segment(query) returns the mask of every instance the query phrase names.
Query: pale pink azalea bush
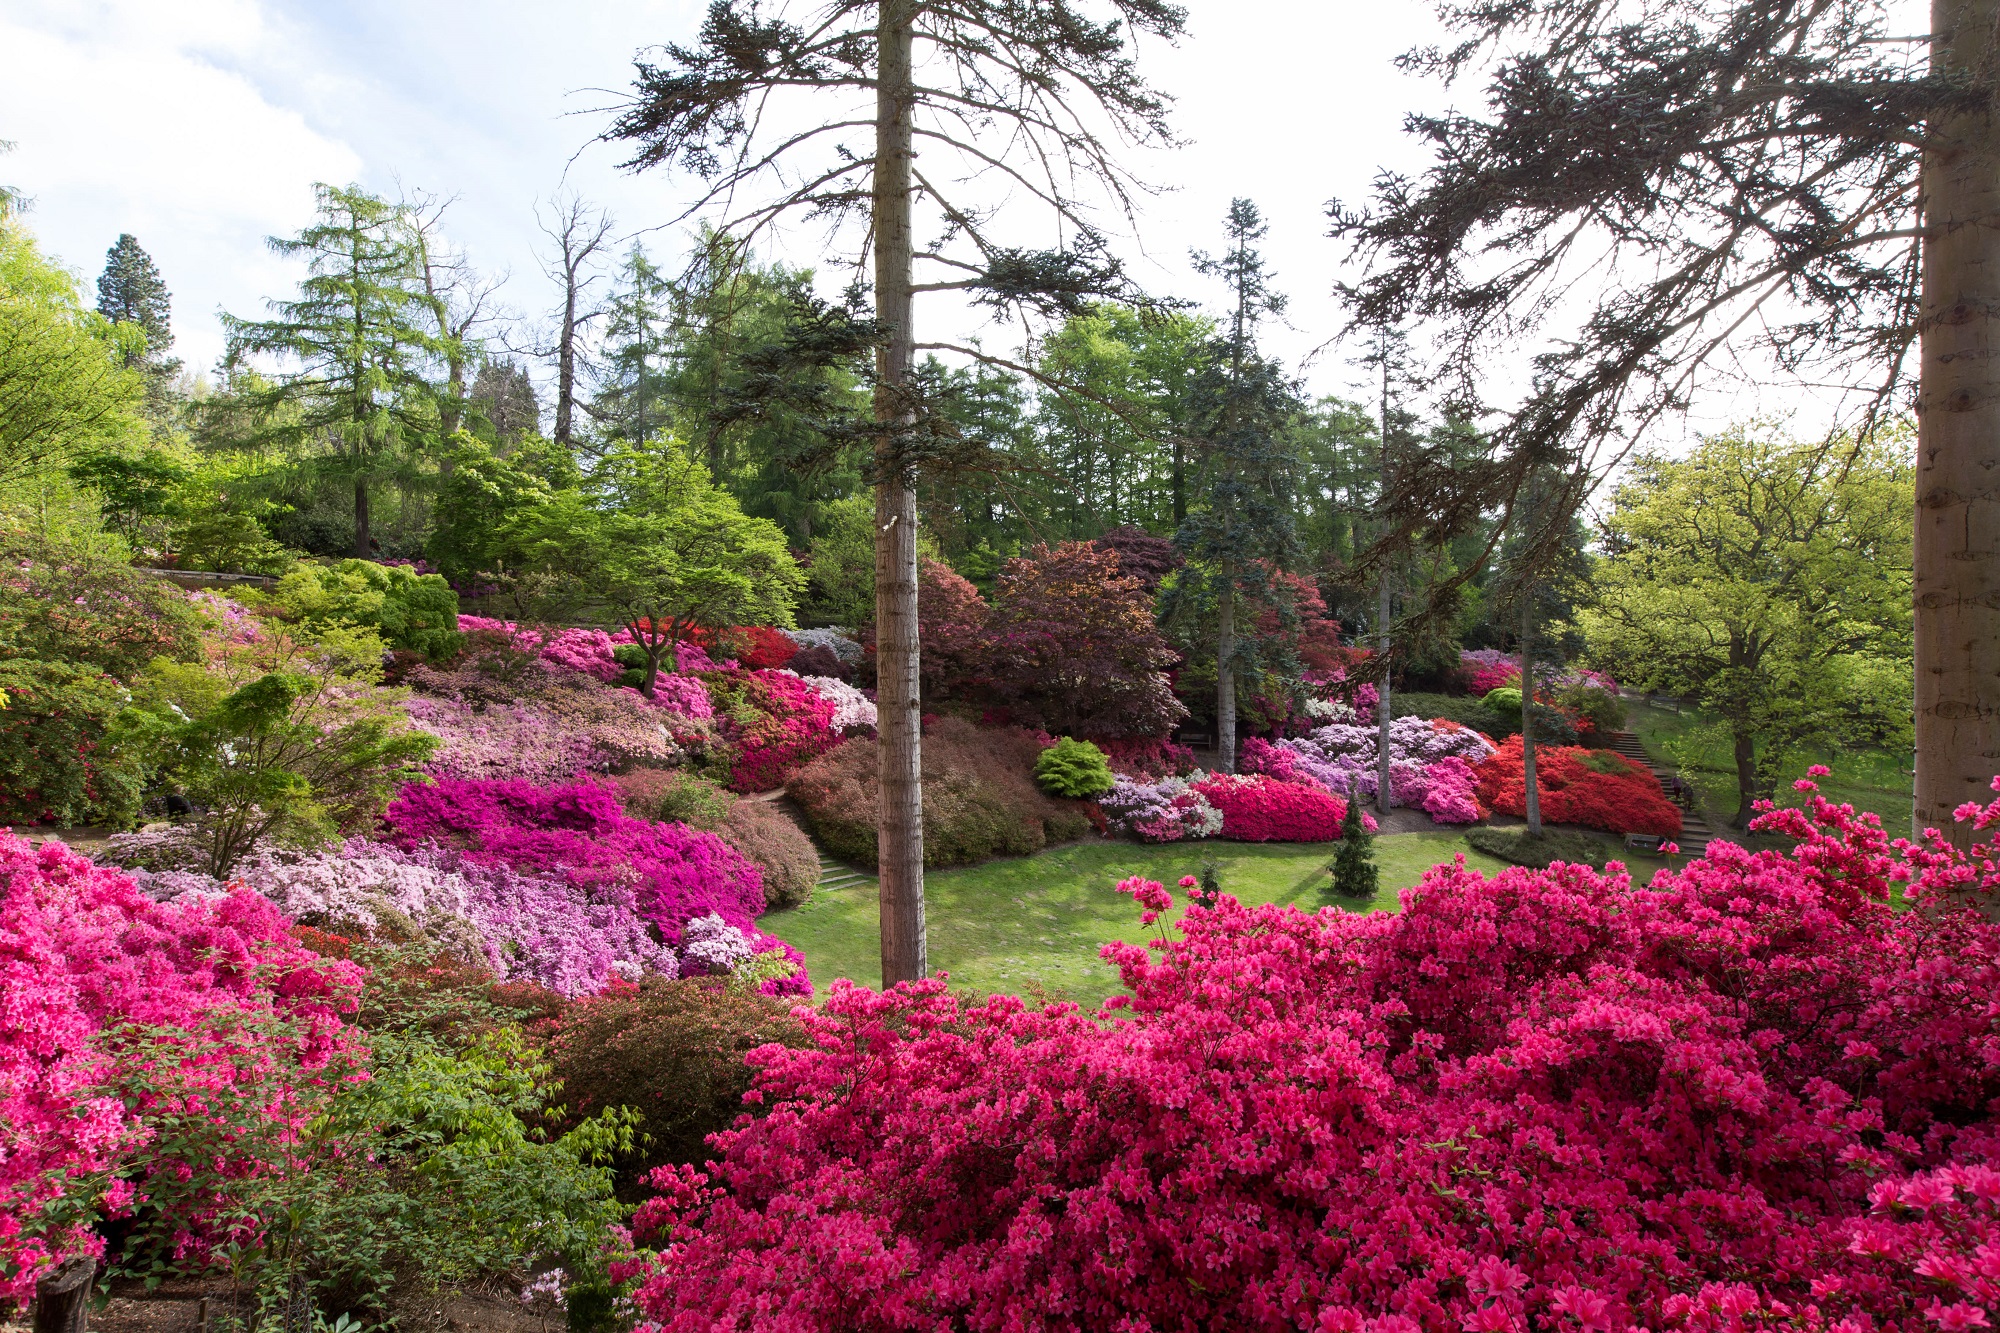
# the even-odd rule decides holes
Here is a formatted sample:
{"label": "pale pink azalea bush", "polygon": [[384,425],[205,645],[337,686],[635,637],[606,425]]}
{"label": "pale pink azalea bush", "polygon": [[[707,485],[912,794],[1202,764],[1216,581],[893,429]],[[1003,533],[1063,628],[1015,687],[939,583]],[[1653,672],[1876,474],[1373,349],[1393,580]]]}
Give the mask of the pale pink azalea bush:
{"label": "pale pink azalea bush", "polygon": [[[312,955],[291,940],[288,924],[268,902],[247,891],[162,905],[144,896],[121,871],[92,863],[54,840],[36,847],[0,830],[0,1305],[27,1299],[38,1276],[70,1253],[101,1254],[102,1239],[80,1226],[96,1214],[124,1212],[143,1200],[149,1180],[162,1180],[190,1206],[175,1222],[179,1253],[198,1256],[220,1241],[254,1239],[215,1229],[223,1204],[198,1184],[255,1169],[255,1157],[233,1161],[226,1134],[206,1161],[186,1162],[144,1151],[155,1117],[200,1118],[204,1105],[250,1098],[262,1123],[286,1134],[303,1128],[307,1089],[344,1068],[357,1051],[341,1014],[352,1007],[359,970]],[[144,1042],[146,1068],[133,1068],[120,1055]]]}
{"label": "pale pink azalea bush", "polygon": [[[800,1013],[814,1047],[754,1051],[758,1116],[715,1138],[713,1174],[663,1168],[633,1227],[656,1252],[633,1266],[640,1309],[662,1327],[755,1327],[780,1310],[786,1329],[1212,1329],[1403,1333],[1655,1330],[1970,1330],[2000,1319],[1999,927],[1950,894],[2000,889],[1993,849],[1892,846],[1875,819],[1812,797],[1809,810],[1767,813],[1763,826],[1801,839],[1795,852],[1748,852],[1729,844],[1642,889],[1617,866],[1509,870],[1489,880],[1458,863],[1434,868],[1394,915],[1243,906],[1230,897],[1164,922],[1172,896],[1155,882],[1127,881],[1156,944],[1106,946],[1128,989],[1100,1016],[998,996],[973,1004],[931,979],[882,995],[839,981],[824,1009]],[[1921,910],[1895,912],[1885,898],[1899,880]]]}
{"label": "pale pink azalea bush", "polygon": [[878,726],[877,704],[859,689],[834,677],[804,676],[801,680],[832,707],[832,715],[828,724],[833,731],[845,734],[871,732]]}

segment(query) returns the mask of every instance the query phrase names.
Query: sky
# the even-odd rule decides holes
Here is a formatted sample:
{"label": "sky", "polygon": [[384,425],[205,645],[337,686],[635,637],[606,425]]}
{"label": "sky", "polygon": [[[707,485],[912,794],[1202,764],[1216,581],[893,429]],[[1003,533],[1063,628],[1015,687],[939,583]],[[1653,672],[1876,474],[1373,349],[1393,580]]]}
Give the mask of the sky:
{"label": "sky", "polygon": [[[692,182],[669,172],[623,173],[619,148],[595,142],[642,46],[694,38],[705,5],[698,0],[480,0],[0,0],[0,48],[8,51],[9,78],[0,83],[0,138],[18,146],[0,160],[0,178],[33,198],[27,219],[47,249],[92,282],[118,234],[131,231],[157,261],[174,296],[176,351],[192,370],[211,367],[223,348],[218,311],[254,318],[298,280],[298,264],[271,254],[263,238],[294,233],[311,219],[314,182],[353,183],[389,196],[419,190],[455,198],[445,226],[481,270],[509,275],[498,299],[520,317],[541,314],[553,295],[537,264],[536,208],[567,189],[610,210],[622,237],[641,235],[656,253],[678,251],[687,232],[669,225],[693,197]],[[1445,91],[1398,73],[1393,57],[1435,35],[1426,0],[1335,6],[1320,0],[1188,0],[1190,35],[1176,47],[1142,45],[1141,69],[1174,99],[1178,147],[1127,155],[1139,176],[1175,187],[1144,202],[1135,233],[1120,239],[1135,278],[1150,291],[1220,305],[1220,289],[1191,271],[1189,250],[1222,248],[1221,220],[1233,196],[1252,197],[1270,222],[1264,250],[1291,304],[1286,325],[1267,329],[1267,348],[1298,367],[1315,393],[1361,391],[1352,348],[1328,345],[1342,323],[1332,289],[1346,256],[1325,231],[1328,200],[1361,201],[1381,168],[1415,169],[1424,160],[1401,126],[1407,111],[1445,105]],[[969,311],[920,311],[920,333],[965,337],[978,330]],[[775,257],[812,265],[818,238],[792,232]],[[1018,335],[989,328],[988,346],[1002,347]]]}

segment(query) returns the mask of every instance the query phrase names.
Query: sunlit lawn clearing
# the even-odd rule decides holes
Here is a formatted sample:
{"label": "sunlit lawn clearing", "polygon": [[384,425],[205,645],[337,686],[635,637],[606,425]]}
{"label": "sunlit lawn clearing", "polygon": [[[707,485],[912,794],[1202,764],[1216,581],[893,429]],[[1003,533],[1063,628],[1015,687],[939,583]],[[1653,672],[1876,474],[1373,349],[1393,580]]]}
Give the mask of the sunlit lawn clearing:
{"label": "sunlit lawn clearing", "polygon": [[[1326,869],[1339,844],[1252,844],[1217,842],[1155,846],[1091,840],[1025,858],[995,860],[978,866],[931,872],[926,878],[926,911],[930,967],[949,972],[953,986],[976,994],[1011,993],[1096,1004],[1119,988],[1115,971],[1097,958],[1100,945],[1118,939],[1139,942],[1150,937],[1129,897],[1114,890],[1118,880],[1136,873],[1172,886],[1183,875],[1198,874],[1205,859],[1217,862],[1224,890],[1249,903],[1285,903],[1310,911],[1331,903],[1353,910],[1396,911],[1399,891],[1418,882],[1426,868],[1465,852],[1469,866],[1491,873],[1504,863],[1471,849],[1457,833],[1427,832],[1383,836],[1374,842],[1382,889],[1370,903],[1333,898]],[[879,935],[875,884],[868,881],[843,889],[818,888],[801,908],[768,914],[758,924],[802,950],[820,994],[836,976],[879,985]],[[1657,862],[1629,857],[1635,875],[1647,879]]]}

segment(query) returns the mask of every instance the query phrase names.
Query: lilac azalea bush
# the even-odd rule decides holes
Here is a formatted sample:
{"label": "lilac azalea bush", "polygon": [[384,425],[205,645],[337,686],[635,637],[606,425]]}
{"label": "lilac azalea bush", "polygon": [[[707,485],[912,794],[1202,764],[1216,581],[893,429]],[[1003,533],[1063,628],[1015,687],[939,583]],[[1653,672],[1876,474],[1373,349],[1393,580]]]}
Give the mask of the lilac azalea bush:
{"label": "lilac azalea bush", "polygon": [[[1390,723],[1390,774],[1392,799],[1398,804],[1423,809],[1440,823],[1471,823],[1482,817],[1475,797],[1476,766],[1496,749],[1483,734],[1444,720],[1403,717]],[[1255,738],[1244,744],[1243,770],[1291,781],[1308,781],[1341,798],[1374,799],[1378,789],[1377,734],[1375,727],[1334,723],[1302,736],[1270,742]]]}
{"label": "lilac azalea bush", "polygon": [[833,706],[834,711],[830,726],[834,731],[854,733],[874,730],[878,721],[877,704],[859,689],[835,678],[816,676],[800,677],[813,691]]}
{"label": "lilac azalea bush", "polygon": [[1199,769],[1188,777],[1170,776],[1154,781],[1118,774],[1113,791],[1098,801],[1110,827],[1148,842],[1170,842],[1211,838],[1221,834],[1224,816],[1191,784],[1207,778]]}

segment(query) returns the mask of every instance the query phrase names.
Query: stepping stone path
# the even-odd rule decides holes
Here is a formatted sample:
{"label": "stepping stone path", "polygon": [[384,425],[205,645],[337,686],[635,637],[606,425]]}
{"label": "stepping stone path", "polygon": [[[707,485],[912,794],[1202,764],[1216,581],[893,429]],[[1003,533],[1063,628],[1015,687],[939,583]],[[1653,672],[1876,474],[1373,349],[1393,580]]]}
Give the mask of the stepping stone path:
{"label": "stepping stone path", "polygon": [[819,855],[820,873],[817,888],[825,890],[845,890],[874,885],[877,881],[875,876],[863,873],[821,851]]}
{"label": "stepping stone path", "polygon": [[[1635,734],[1628,732],[1605,733],[1611,749],[1623,756],[1644,765],[1659,778],[1663,786],[1668,786],[1676,775],[1672,768],[1654,761]],[[1682,856],[1691,860],[1702,855],[1715,835],[1701,814],[1683,809],[1683,831],[1675,840]]]}

